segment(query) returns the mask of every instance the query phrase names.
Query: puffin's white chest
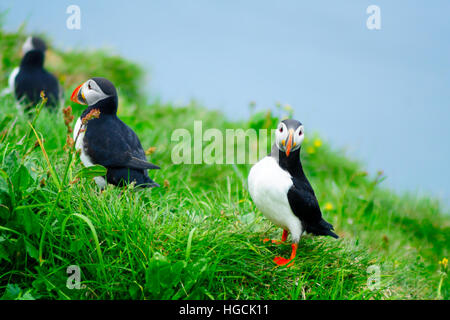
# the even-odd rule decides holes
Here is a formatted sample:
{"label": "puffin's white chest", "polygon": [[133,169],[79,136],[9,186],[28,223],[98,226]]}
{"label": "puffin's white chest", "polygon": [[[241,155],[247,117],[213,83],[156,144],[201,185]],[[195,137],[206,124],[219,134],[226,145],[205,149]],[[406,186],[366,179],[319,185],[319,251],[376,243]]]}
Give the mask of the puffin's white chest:
{"label": "puffin's white chest", "polygon": [[8,82],[10,92],[14,95],[15,93],[15,80],[20,70],[19,66],[18,68],[17,66],[11,73],[9,77]]}
{"label": "puffin's white chest", "polygon": [[248,185],[250,194],[258,209],[270,220],[276,225],[290,231],[295,242],[299,241],[302,231],[301,221],[292,212],[287,196],[288,191],[293,185],[290,174],[281,168],[273,157],[267,156],[258,162],[251,168],[248,179]]}
{"label": "puffin's white chest", "polygon": [[[20,71],[20,67],[16,67],[11,73],[8,79],[8,89],[7,87],[4,91],[3,89],[2,95],[8,93],[15,97],[15,81],[17,76]],[[23,114],[23,111],[20,104],[20,101],[16,101],[16,107],[18,111],[22,114]]]}
{"label": "puffin's white chest", "polygon": [[[80,132],[80,130],[82,126],[81,118],[78,118],[78,119],[75,125],[73,138],[75,142],[75,149],[77,150],[81,150],[80,159],[85,167],[89,167],[94,165],[94,164],[90,158],[86,153],[84,149],[84,139],[85,133],[84,131]],[[94,180],[96,183],[100,188],[104,188],[106,185],[106,180],[102,177],[94,177]]]}
{"label": "puffin's white chest", "polygon": [[82,121],[81,123],[81,118],[78,118],[73,132],[73,138],[76,143],[75,144],[75,148],[76,150],[80,150],[81,149],[83,154],[83,146],[84,132],[80,132]]}

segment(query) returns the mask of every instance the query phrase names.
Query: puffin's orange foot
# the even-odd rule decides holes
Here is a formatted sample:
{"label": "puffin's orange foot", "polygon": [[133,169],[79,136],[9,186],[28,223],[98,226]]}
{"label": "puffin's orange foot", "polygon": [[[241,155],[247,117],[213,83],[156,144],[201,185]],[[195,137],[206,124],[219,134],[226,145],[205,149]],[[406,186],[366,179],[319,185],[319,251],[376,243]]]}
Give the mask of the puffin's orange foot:
{"label": "puffin's orange foot", "polygon": [[295,257],[296,255],[296,251],[298,247],[298,244],[294,243],[296,244],[292,244],[292,250],[290,258],[288,259],[281,257],[275,257],[273,261],[278,265],[281,266],[287,265],[287,267],[291,267],[292,266],[294,262],[292,261]]}
{"label": "puffin's orange foot", "polygon": [[265,243],[269,241],[272,243],[277,244],[283,244],[284,242],[280,240],[271,239],[267,238],[263,238],[265,239],[261,239],[263,240],[261,241]]}
{"label": "puffin's orange foot", "polygon": [[287,238],[288,232],[287,230],[283,230],[283,232],[281,240],[275,240],[273,239],[271,240],[267,238],[264,238],[262,241],[265,243],[269,241],[270,241],[275,244],[281,244],[285,242]]}
{"label": "puffin's orange foot", "polygon": [[[287,264],[292,261],[292,259],[288,259],[281,257],[278,256],[273,259],[273,261],[279,266],[283,266]],[[291,263],[286,267],[291,267],[293,265],[293,261],[292,263]]]}
{"label": "puffin's orange foot", "polygon": [[273,239],[265,238],[261,240],[263,241],[263,243],[269,242],[269,241],[274,244],[281,244],[284,242],[282,241]]}

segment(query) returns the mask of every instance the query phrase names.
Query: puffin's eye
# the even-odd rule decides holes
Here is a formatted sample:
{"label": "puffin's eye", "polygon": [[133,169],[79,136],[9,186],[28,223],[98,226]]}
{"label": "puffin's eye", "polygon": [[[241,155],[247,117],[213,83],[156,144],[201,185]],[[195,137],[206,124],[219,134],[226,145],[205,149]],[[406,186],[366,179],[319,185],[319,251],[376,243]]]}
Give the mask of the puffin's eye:
{"label": "puffin's eye", "polygon": [[303,130],[299,130],[299,136],[301,136],[303,132],[301,131]]}
{"label": "puffin's eye", "polygon": [[282,125],[279,129],[279,132],[282,133],[283,132],[283,128]]}
{"label": "puffin's eye", "polygon": [[88,85],[88,89],[91,90],[91,86],[89,82]]}

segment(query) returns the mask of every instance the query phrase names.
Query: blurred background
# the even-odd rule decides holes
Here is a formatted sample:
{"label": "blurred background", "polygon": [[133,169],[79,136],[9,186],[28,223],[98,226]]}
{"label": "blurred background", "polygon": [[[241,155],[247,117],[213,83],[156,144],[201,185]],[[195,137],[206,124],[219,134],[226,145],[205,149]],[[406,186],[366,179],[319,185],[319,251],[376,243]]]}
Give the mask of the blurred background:
{"label": "blurred background", "polygon": [[[47,34],[58,48],[83,50],[105,48],[142,65],[148,73],[147,81],[142,84],[149,98],[183,104],[195,99],[208,108],[221,110],[230,120],[247,118],[250,114],[249,104],[254,101],[257,110],[272,108],[278,103],[292,106],[295,118],[303,122],[307,131],[317,132],[335,147],[345,149],[349,155],[365,163],[372,174],[381,169],[388,176],[385,185],[401,192],[432,195],[450,205],[450,128],[448,124],[450,117],[450,1],[311,1],[305,4],[298,1],[205,1],[98,1],[1,0],[0,11],[7,11],[3,18],[4,29],[14,31],[26,22],[26,32]],[[66,27],[67,7],[74,4],[81,8],[81,30],[70,30]],[[381,8],[381,30],[370,30],[365,26],[369,15],[365,11],[370,4]]]}

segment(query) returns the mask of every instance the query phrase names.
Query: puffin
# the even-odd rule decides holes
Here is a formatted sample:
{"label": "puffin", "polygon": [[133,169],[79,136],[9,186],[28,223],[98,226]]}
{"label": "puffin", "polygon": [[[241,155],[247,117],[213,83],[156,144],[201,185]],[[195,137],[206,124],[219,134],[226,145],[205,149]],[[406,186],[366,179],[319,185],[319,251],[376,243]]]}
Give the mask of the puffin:
{"label": "puffin", "polygon": [[24,109],[27,110],[39,103],[41,99],[40,94],[42,90],[48,99],[46,105],[51,109],[56,109],[62,100],[62,89],[58,81],[54,75],[45,70],[44,66],[45,54],[47,47],[44,41],[40,38],[33,36],[29,36],[22,47],[22,52],[23,56],[19,67],[16,67],[10,75],[8,82],[9,86],[9,92],[13,93],[20,106],[24,104]]}
{"label": "puffin", "polygon": [[[85,167],[101,165],[107,169],[106,176],[93,178],[97,185],[103,190],[108,183],[117,186],[123,186],[130,183],[135,182],[137,186],[145,188],[159,187],[159,185],[150,178],[147,169],[161,169],[157,166],[148,162],[140,141],[135,132],[117,117],[118,103],[118,95],[115,87],[109,80],[99,77],[93,77],[75,88],[71,96],[71,101],[88,106],[77,120],[73,134],[73,138],[75,142],[75,149],[81,151],[80,158]],[[88,119],[93,112],[97,112],[97,117]]]}
{"label": "puffin", "polygon": [[256,206],[270,222],[283,229],[281,243],[287,240],[288,233],[291,233],[292,245],[291,258],[275,257],[274,262],[278,265],[285,265],[292,266],[297,250],[299,240],[304,232],[316,235],[330,236],[334,238],[338,238],[332,225],[323,219],[319,204],[313,189],[304,172],[300,158],[301,145],[304,139],[304,128],[301,122],[293,119],[287,119],[280,122],[277,127],[275,137],[275,142],[272,147],[271,153],[253,165],[248,176],[248,189],[251,197]]}

